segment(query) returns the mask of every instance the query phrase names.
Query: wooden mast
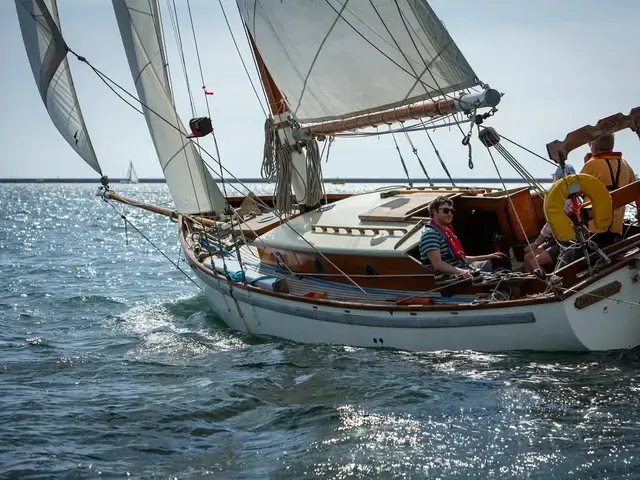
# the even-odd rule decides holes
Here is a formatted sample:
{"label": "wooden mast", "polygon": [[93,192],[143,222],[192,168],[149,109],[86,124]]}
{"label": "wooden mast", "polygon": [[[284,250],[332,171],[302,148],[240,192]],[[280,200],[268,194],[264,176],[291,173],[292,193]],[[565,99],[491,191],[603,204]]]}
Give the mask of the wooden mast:
{"label": "wooden mast", "polygon": [[[308,168],[306,156],[302,152],[291,125],[288,121],[282,128],[278,128],[276,133],[283,144],[288,144],[291,148],[289,153],[292,168],[297,174],[291,176],[289,182],[292,188],[301,212],[316,208],[319,204],[308,204],[308,190],[307,179]],[[276,123],[285,122],[289,116],[289,109],[282,93],[277,86],[268,69],[247,26],[245,25],[246,30],[256,62],[262,84],[264,88],[272,115]]]}
{"label": "wooden mast", "polygon": [[248,29],[247,28],[247,33],[250,43],[258,68],[259,73],[267,98],[272,115],[281,115],[288,112],[288,107],[280,90],[277,86],[266,66]]}

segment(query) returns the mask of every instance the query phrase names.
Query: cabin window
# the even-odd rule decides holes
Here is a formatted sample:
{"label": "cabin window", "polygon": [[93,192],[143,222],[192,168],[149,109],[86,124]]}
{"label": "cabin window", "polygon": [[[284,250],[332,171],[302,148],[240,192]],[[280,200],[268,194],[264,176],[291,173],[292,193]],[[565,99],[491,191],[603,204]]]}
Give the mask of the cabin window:
{"label": "cabin window", "polygon": [[371,276],[377,275],[372,265],[370,264],[366,264],[365,267],[365,274]]}
{"label": "cabin window", "polygon": [[315,262],[315,268],[317,273],[320,274],[324,273],[324,267],[322,261],[318,258],[316,258],[314,264]]}

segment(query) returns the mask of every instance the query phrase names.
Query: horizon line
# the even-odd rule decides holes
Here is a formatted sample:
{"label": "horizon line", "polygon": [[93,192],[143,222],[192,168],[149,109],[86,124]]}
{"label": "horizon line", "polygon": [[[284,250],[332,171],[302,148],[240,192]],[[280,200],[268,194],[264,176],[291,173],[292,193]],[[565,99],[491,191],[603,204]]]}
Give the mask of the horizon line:
{"label": "horizon line", "polygon": [[[347,178],[333,177],[323,179],[324,184],[337,182],[342,183],[413,183],[428,184],[430,180],[423,178],[406,178],[394,177],[390,178],[358,177]],[[523,178],[505,178],[501,180],[494,177],[479,177],[477,178],[430,178],[431,182],[440,184],[463,183],[487,183],[498,184],[503,182],[506,184],[523,183],[527,183]],[[0,183],[100,183],[100,179],[92,178],[57,178],[0,178]],[[231,180],[223,180],[228,183],[273,183],[259,177],[257,178],[250,177]],[[165,178],[139,178],[137,183],[166,183]],[[118,183],[131,184],[123,178],[114,178],[109,180],[109,183]],[[536,181],[540,183],[551,183],[553,178],[537,178]],[[215,179],[216,183],[222,183],[220,179]]]}

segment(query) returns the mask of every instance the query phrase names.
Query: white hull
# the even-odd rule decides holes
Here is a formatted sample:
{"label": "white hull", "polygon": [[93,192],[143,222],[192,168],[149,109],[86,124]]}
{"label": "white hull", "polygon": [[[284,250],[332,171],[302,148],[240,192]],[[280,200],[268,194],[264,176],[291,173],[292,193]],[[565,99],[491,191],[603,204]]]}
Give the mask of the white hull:
{"label": "white hull", "polygon": [[[231,294],[228,281],[195,267],[194,270],[209,303],[217,315],[233,329],[251,334],[275,336],[303,343],[323,343],[367,347],[382,347],[413,351],[457,350],[494,351],[517,350],[550,351],[594,351],[632,348],[640,345],[640,283],[631,279],[639,273],[636,268],[621,268],[591,285],[581,292],[561,301],[513,307],[489,308],[455,311],[391,311],[387,309],[343,308],[283,298],[243,288],[241,284],[233,285]],[[617,280],[623,285],[619,293],[581,309],[574,307],[576,297]]]}

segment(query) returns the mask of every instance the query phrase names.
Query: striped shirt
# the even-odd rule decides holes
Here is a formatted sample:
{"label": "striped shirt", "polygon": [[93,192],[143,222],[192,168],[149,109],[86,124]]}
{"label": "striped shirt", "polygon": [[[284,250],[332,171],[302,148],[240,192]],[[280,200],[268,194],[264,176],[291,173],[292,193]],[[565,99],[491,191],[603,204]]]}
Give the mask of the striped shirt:
{"label": "striped shirt", "polygon": [[[425,227],[422,233],[419,245],[420,259],[423,265],[427,267],[433,268],[428,256],[428,251],[439,250],[443,261],[455,267],[461,268],[465,268],[465,263],[454,256],[448,242],[443,234],[431,227]],[[441,281],[451,278],[451,275],[435,270],[435,281]]]}

